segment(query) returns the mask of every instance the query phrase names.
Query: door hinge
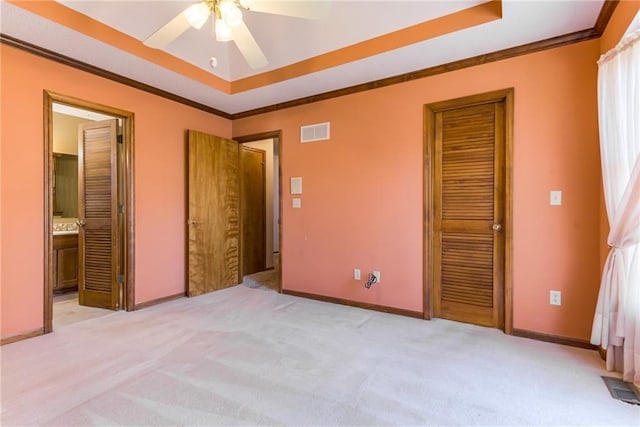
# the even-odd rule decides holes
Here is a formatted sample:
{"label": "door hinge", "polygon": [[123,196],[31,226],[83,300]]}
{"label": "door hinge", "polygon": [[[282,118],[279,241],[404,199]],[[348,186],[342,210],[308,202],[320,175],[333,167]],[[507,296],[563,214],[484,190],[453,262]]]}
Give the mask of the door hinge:
{"label": "door hinge", "polygon": [[124,214],[124,205],[122,204],[118,204],[117,211],[120,214]]}
{"label": "door hinge", "polygon": [[123,142],[123,135],[117,135],[117,142],[118,144],[122,144]]}

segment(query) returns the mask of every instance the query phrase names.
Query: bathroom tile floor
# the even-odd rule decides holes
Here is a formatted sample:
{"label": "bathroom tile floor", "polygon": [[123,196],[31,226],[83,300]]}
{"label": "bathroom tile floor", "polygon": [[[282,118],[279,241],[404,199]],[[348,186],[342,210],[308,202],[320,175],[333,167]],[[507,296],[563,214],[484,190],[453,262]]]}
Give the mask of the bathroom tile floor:
{"label": "bathroom tile floor", "polygon": [[114,311],[105,309],[89,307],[79,305],[78,296],[77,292],[63,294],[54,296],[53,307],[53,326],[54,330],[58,328],[63,327],[86,320],[104,316],[114,313]]}
{"label": "bathroom tile floor", "polygon": [[243,277],[242,285],[252,288],[261,288],[267,290],[269,289],[279,291],[281,278],[279,258],[279,254],[277,252],[274,256],[274,267],[270,269],[249,275]]}

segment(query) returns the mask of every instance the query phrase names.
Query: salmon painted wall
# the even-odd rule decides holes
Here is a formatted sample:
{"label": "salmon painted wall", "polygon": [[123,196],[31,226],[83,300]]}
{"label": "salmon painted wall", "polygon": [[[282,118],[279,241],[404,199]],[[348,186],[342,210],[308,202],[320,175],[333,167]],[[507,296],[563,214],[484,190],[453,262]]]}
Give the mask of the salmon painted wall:
{"label": "salmon painted wall", "polygon": [[616,45],[621,39],[638,13],[640,13],[640,0],[621,0],[618,4],[601,38],[600,39],[601,48],[600,49],[601,53],[604,53],[616,46]]}
{"label": "salmon painted wall", "polygon": [[[283,199],[283,288],[415,311],[422,311],[423,104],[511,87],[515,88],[513,180],[514,327],[538,332],[588,340],[599,284],[599,265],[600,175],[596,99],[596,63],[600,47],[598,39],[374,90],[238,120],[233,123],[234,136],[283,129],[282,152]],[[299,126],[331,121],[330,141],[299,144]],[[353,268],[381,271],[381,283],[368,290],[353,278]],[[289,180],[293,176],[303,176],[302,209],[292,209]],[[563,206],[549,206],[549,190],[563,190]],[[549,306],[549,290],[562,290],[562,306]]]}
{"label": "salmon painted wall", "polygon": [[[543,52],[233,122],[234,136],[283,128],[283,225],[284,288],[419,311],[422,307],[422,106],[426,103],[514,86],[515,90],[514,209],[514,327],[576,338],[588,338],[599,278],[599,254],[604,233],[593,231],[607,226],[601,215],[601,202],[594,190],[600,185],[595,81],[597,56],[615,45],[639,8],[637,1],[624,1],[619,4],[602,39]],[[0,44],[1,65],[0,202],[0,334],[3,338],[42,327],[43,217],[42,93],[44,89],[134,112],[136,116],[136,304],[177,293],[184,289],[184,129],[191,128],[230,137],[232,122],[8,47]],[[299,125],[332,121],[332,141],[299,145]],[[352,268],[382,271],[382,283],[368,292],[352,278]],[[292,210],[287,178],[304,176],[302,210]],[[548,206],[548,190],[562,188],[565,202],[559,209]],[[563,291],[563,306],[548,306],[548,289]]]}
{"label": "salmon painted wall", "polygon": [[44,172],[43,159],[43,89],[117,108],[135,113],[135,218],[136,304],[185,291],[185,129],[191,128],[227,137],[231,135],[231,121],[35,56],[0,44],[1,66],[1,186],[1,303],[1,334],[3,338],[43,327]]}

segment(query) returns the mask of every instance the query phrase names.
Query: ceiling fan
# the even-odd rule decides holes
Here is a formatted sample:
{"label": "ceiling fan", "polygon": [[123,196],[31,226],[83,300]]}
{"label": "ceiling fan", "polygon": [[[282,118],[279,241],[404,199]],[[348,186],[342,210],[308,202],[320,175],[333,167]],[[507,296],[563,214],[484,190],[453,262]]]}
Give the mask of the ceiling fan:
{"label": "ceiling fan", "polygon": [[268,60],[257,42],[243,20],[243,12],[262,12],[309,19],[319,19],[328,15],[330,8],[330,1],[292,1],[270,0],[202,0],[195,4],[192,4],[166,24],[143,41],[145,45],[153,48],[162,49],[191,27],[199,30],[212,16],[216,41],[223,42],[233,40],[250,67],[254,69],[261,68],[268,64]]}

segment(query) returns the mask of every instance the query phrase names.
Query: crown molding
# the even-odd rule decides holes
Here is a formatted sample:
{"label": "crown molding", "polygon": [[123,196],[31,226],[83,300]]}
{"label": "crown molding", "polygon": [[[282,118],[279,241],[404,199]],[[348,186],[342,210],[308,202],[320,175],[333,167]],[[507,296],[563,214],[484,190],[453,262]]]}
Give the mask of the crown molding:
{"label": "crown molding", "polygon": [[231,115],[234,120],[267,113],[326,100],[339,97],[407,82],[427,77],[498,61],[581,42],[601,37],[593,28],[511,48],[427,68],[345,88],[284,102]]}
{"label": "crown molding", "polygon": [[149,85],[60,54],[4,34],[0,33],[0,44],[5,44],[53,61],[159,96],[215,115],[230,120],[235,120],[308,104],[406,82],[444,73],[516,57],[598,38],[602,35],[620,0],[605,0],[594,27],[589,29],[579,31],[519,46],[419,70],[365,83],[293,100],[232,114],[205,105]]}
{"label": "crown molding", "polygon": [[78,60],[21,40],[2,33],[0,33],[0,44],[8,45],[31,54],[63,64],[79,70],[83,71],[159,96],[227,119],[232,119],[232,115],[222,111],[205,105],[141,82],[123,76]]}

